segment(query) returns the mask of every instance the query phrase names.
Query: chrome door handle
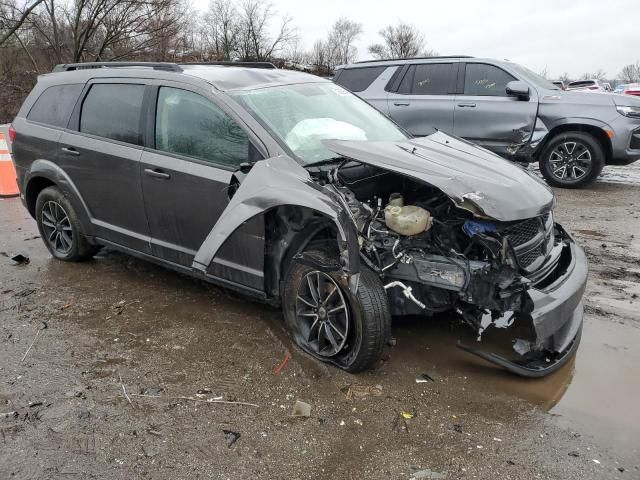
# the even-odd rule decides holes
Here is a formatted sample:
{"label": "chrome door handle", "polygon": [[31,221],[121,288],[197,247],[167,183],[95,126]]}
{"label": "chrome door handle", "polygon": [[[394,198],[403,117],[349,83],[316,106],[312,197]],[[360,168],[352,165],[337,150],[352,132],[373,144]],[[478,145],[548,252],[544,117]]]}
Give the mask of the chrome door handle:
{"label": "chrome door handle", "polygon": [[159,169],[145,169],[144,172],[145,174],[154,178],[165,179],[170,179],[170,175],[167,173]]}
{"label": "chrome door handle", "polygon": [[401,102],[394,102],[394,106],[409,106],[410,104],[411,103]]}
{"label": "chrome door handle", "polygon": [[458,106],[460,107],[475,108],[476,106],[476,104],[474,103],[459,103]]}
{"label": "chrome door handle", "polygon": [[72,147],[62,147],[61,150],[66,154],[74,156],[79,156],[80,154],[81,153],[74,148]]}

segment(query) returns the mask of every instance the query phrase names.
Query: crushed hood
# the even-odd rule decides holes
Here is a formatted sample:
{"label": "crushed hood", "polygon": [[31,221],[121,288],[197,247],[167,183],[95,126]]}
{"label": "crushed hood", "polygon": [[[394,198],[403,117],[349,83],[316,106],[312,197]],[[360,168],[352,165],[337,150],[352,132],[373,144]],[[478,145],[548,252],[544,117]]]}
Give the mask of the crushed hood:
{"label": "crushed hood", "polygon": [[450,197],[458,207],[471,211],[475,216],[501,221],[511,221],[534,217],[552,209],[554,202],[554,195],[550,188],[541,180],[517,165],[473,144],[440,132],[428,136],[396,142],[384,142],[325,140],[324,145],[333,152],[361,163],[392,171],[421,181],[437,188]]}

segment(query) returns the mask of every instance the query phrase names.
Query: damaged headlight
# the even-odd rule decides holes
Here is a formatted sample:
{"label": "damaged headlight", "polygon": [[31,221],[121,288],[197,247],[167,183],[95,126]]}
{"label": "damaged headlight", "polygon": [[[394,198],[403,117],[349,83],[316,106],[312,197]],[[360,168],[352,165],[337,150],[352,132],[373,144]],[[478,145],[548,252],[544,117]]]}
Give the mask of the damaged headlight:
{"label": "damaged headlight", "polygon": [[442,260],[438,259],[430,260],[414,259],[414,264],[419,278],[425,282],[447,289],[458,290],[462,289],[466,285],[467,277],[465,270],[461,267],[443,257]]}
{"label": "damaged headlight", "polygon": [[622,106],[618,105],[617,107],[616,105],[616,110],[622,115],[629,117],[636,118],[640,118],[640,106]]}

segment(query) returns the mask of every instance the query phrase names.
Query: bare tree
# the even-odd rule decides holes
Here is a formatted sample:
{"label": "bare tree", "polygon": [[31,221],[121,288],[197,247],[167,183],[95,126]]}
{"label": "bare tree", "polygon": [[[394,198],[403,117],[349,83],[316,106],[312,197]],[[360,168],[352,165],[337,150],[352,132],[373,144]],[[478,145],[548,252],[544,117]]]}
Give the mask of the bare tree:
{"label": "bare tree", "polygon": [[378,32],[383,39],[383,43],[375,44],[371,45],[368,50],[371,55],[378,59],[385,59],[408,58],[420,56],[428,57],[436,55],[435,51],[425,48],[425,35],[413,25],[404,22],[400,22],[396,25],[389,25]]}
{"label": "bare tree", "polygon": [[362,32],[362,25],[345,17],[340,17],[333,25],[329,34],[327,42],[327,46],[331,56],[332,66],[351,63],[357,58],[357,50],[354,44]]}
{"label": "bare tree", "polygon": [[0,18],[0,31],[2,31],[0,38],[0,47],[6,43],[9,38],[19,30],[31,14],[44,0],[36,0],[32,3],[21,10],[17,9],[14,4],[8,5],[1,5],[8,8],[2,8],[2,14]]}
{"label": "bare tree", "polygon": [[540,76],[546,79],[548,79],[548,68],[546,65],[539,73]]}
{"label": "bare tree", "polygon": [[559,76],[559,80],[565,83],[565,84],[570,82],[572,81],[568,73],[569,72],[566,72]]}
{"label": "bare tree", "polygon": [[636,62],[635,64],[629,64],[624,66],[620,74],[621,79],[626,83],[631,83],[640,82],[640,62]]}
{"label": "bare tree", "polygon": [[239,31],[238,10],[232,2],[228,0],[214,0],[209,4],[209,8],[205,18],[205,23],[204,28],[207,39],[211,46],[216,60],[231,60],[238,53]]}
{"label": "bare tree", "polygon": [[602,69],[599,69],[594,72],[593,73],[589,72],[584,73],[581,77],[580,79],[583,80],[595,79],[598,80],[605,80],[606,76],[606,72]]}
{"label": "bare tree", "polygon": [[273,55],[281,51],[284,47],[297,38],[296,30],[293,26],[291,16],[282,16],[280,27],[275,36],[270,34],[270,23],[276,14],[272,3],[264,3],[259,0],[243,0],[239,10],[239,37],[238,48],[240,59],[261,61],[271,59]]}

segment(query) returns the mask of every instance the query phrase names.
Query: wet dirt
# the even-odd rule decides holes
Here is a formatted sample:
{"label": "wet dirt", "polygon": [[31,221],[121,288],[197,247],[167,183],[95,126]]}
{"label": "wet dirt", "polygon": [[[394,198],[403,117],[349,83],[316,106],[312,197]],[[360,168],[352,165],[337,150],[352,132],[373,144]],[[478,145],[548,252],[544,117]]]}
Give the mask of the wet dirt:
{"label": "wet dirt", "polygon": [[[458,337],[474,342],[462,325],[451,327],[450,317],[394,319],[393,333],[397,341],[386,361],[375,370],[354,376],[321,364],[299,352],[288,340],[279,311],[122,254],[105,251],[89,263],[67,264],[52,260],[39,238],[35,224],[16,199],[0,200],[0,254],[0,304],[0,478],[409,478],[423,469],[444,474],[449,478],[640,478],[640,383],[640,300],[637,296],[640,282],[640,186],[602,182],[581,191],[558,190],[557,219],[573,232],[586,250],[591,262],[583,339],[576,358],[553,376],[538,380],[519,379],[455,348]],[[290,417],[297,399],[312,405],[309,419]],[[32,260],[26,265],[15,265],[7,257],[22,252]],[[356,383],[359,391],[379,393],[347,398],[348,387]],[[487,331],[482,341],[500,342],[500,330]],[[210,403],[211,398],[257,405]],[[288,351],[293,357],[276,373]],[[228,432],[241,433],[230,446]],[[44,320],[49,328],[38,332]]]}

